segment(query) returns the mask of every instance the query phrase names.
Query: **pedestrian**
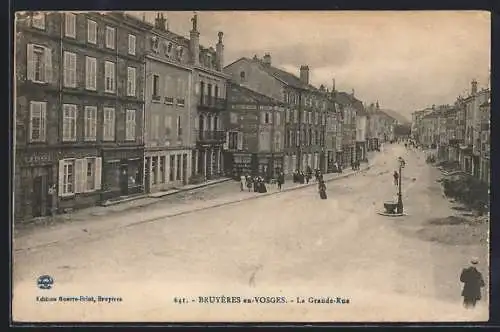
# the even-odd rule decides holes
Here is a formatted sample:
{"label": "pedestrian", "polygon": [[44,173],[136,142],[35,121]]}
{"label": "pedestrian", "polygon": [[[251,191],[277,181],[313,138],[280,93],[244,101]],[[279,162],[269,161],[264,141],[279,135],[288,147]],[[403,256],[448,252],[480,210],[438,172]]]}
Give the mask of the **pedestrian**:
{"label": "pedestrian", "polygon": [[278,190],[282,191],[281,190],[282,184],[281,179],[282,181],[281,176],[279,173],[277,177],[277,182]]}
{"label": "pedestrian", "polygon": [[245,176],[242,174],[241,173],[240,180],[240,190],[243,191],[246,186],[246,176]]}
{"label": "pedestrian", "polygon": [[470,309],[475,308],[477,301],[481,300],[481,288],[486,286],[482,274],[478,271],[476,267],[478,263],[478,258],[473,258],[469,267],[463,269],[460,276],[460,281],[465,284],[462,291],[463,300],[463,304],[465,308]]}
{"label": "pedestrian", "polygon": [[249,174],[248,176],[247,174],[247,184],[248,192],[251,192],[252,190],[252,179]]}
{"label": "pedestrian", "polygon": [[318,185],[319,189],[320,198],[323,199],[327,199],[326,189],[326,185],[324,181],[320,181]]}
{"label": "pedestrian", "polygon": [[394,183],[396,187],[398,185],[399,175],[397,171],[394,171],[393,178],[394,176]]}

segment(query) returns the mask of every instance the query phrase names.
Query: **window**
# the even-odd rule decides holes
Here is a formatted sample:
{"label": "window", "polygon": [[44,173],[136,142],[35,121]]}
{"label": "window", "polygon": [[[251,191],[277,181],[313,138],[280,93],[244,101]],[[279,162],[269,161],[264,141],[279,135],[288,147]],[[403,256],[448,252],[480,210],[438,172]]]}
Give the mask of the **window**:
{"label": "window", "polygon": [[75,38],[76,36],[76,15],[72,13],[65,13],[65,36],[68,37]]}
{"label": "window", "polygon": [[237,124],[238,122],[238,117],[237,113],[233,112],[231,112],[230,115],[230,122],[233,124]]}
{"label": "window", "polygon": [[86,176],[85,191],[93,191],[95,188],[95,176],[96,168],[95,170],[96,162],[96,158],[86,158]]}
{"label": "window", "polygon": [[67,87],[75,88],[76,86],[76,54],[74,53],[65,51],[64,54],[64,86]]}
{"label": "window", "polygon": [[243,71],[240,72],[240,77],[241,81],[244,81],[245,79],[245,72]]}
{"label": "window", "polygon": [[115,49],[115,28],[114,28],[107,26],[106,25],[105,44],[106,48],[113,49]]}
{"label": "window", "polygon": [[105,107],[104,109],[103,138],[106,141],[114,141],[115,139],[115,108]]}
{"label": "window", "polygon": [[286,109],[285,114],[285,122],[288,123],[290,122],[290,110],[288,109]]}
{"label": "window", "polygon": [[237,150],[238,148],[238,132],[229,132],[227,133],[228,143],[228,149],[231,150]]}
{"label": "window", "polygon": [[45,13],[34,13],[32,17],[32,27],[35,28],[43,30],[45,29]]}
{"label": "window", "polygon": [[93,106],[85,106],[84,113],[84,136],[86,141],[95,141],[96,139],[97,113],[97,107]]}
{"label": "window", "polygon": [[165,181],[165,171],[166,157],[164,156],[160,156],[159,171],[159,181],[160,183],[164,183]]}
{"label": "window", "polygon": [[134,110],[126,110],[126,140],[135,140],[136,136],[135,138],[136,132],[135,134],[136,126],[136,111]]}
{"label": "window", "polygon": [[97,24],[95,21],[87,19],[87,42],[91,44],[96,44],[97,42]]}
{"label": "window", "polygon": [[105,92],[108,93],[114,93],[115,91],[115,64],[114,62],[106,61],[105,64]]}
{"label": "window", "polygon": [[158,180],[158,171],[157,173],[158,167],[158,157],[152,157],[152,172],[153,178],[152,180],[153,184],[157,184]]}
{"label": "window", "polygon": [[72,104],[63,104],[63,141],[76,141],[76,125],[77,113],[77,109],[76,105]]}
{"label": "window", "polygon": [[38,83],[49,83],[51,80],[52,70],[51,53],[50,49],[40,45],[28,44],[27,47],[27,80],[29,80]]}
{"label": "window", "polygon": [[86,56],[86,69],[85,73],[86,77],[85,82],[86,80],[86,89],[89,90],[96,91],[97,66],[97,59],[93,57],[90,57]]}
{"label": "window", "polygon": [[44,142],[46,139],[46,108],[47,102],[35,102],[31,101],[30,104],[30,142]]}
{"label": "window", "polygon": [[75,176],[74,172],[75,164],[75,160],[64,160],[63,163],[63,167],[62,174],[63,172],[62,183],[62,195],[70,195],[74,194]]}
{"label": "window", "polygon": [[181,116],[178,116],[177,119],[177,135],[180,136],[182,135],[182,129],[181,120]]}
{"label": "window", "polygon": [[294,110],[293,113],[293,122],[296,123],[298,122],[298,110]]}
{"label": "window", "polygon": [[177,155],[176,157],[177,161],[176,174],[176,180],[181,180],[181,155]]}
{"label": "window", "polygon": [[265,124],[269,124],[270,122],[269,112],[268,114],[266,111],[265,116],[264,124],[265,122]]}
{"label": "window", "polygon": [[131,34],[129,34],[128,37],[128,53],[131,55],[136,55],[136,36]]}
{"label": "window", "polygon": [[270,133],[268,132],[260,132],[259,139],[259,150],[262,151],[268,151],[270,148],[271,143],[270,138]]}
{"label": "window", "polygon": [[165,124],[164,122],[165,128],[165,137],[167,138],[171,135],[172,127],[172,117],[170,115],[166,115],[165,118]]}
{"label": "window", "polygon": [[170,181],[174,181],[174,177],[175,163],[175,155],[171,155],[170,158],[170,164],[169,175],[169,179]]}
{"label": "window", "polygon": [[135,96],[136,94],[136,68],[132,67],[128,67],[127,70],[127,96]]}
{"label": "window", "polygon": [[276,125],[280,126],[279,125],[281,124],[280,113],[278,112],[277,111],[275,115],[276,121]]}
{"label": "window", "polygon": [[276,132],[275,135],[275,151],[280,151],[281,149],[281,134],[280,132]]}
{"label": "window", "polygon": [[157,96],[158,100],[160,95],[159,93],[160,83],[159,81],[160,79],[159,75],[154,74],[152,78],[153,79],[152,83],[153,87],[153,98],[154,100]]}

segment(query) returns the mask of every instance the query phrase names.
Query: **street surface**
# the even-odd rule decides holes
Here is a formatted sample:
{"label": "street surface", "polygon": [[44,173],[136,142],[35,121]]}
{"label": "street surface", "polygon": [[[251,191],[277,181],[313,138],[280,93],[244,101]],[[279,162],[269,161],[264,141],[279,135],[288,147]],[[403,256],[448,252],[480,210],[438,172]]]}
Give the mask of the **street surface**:
{"label": "street surface", "polygon": [[[327,183],[328,200],[321,200],[314,186],[146,223],[59,244],[14,253],[13,313],[15,320],[68,321],[317,321],[485,321],[488,316],[487,302],[483,300],[474,311],[466,311],[461,305],[459,273],[473,255],[481,259],[480,269],[487,279],[487,249],[480,245],[452,246],[420,238],[418,234],[428,219],[451,215],[451,205],[442,195],[436,180],[437,171],[426,164],[423,151],[408,151],[399,145],[387,145],[376,157],[375,165],[369,171]],[[198,296],[286,296],[288,304],[175,304],[174,297],[198,299]],[[403,195],[406,217],[390,218],[376,214],[383,209],[383,202],[395,199],[396,189],[391,175],[397,168],[397,156],[405,157],[406,165],[403,171]],[[89,296],[94,295],[121,297],[124,301],[117,303],[36,303],[36,296]],[[349,304],[297,304],[297,296],[307,299],[311,297],[341,297],[349,300]],[[53,290],[39,290],[36,286],[37,277],[46,274],[52,276],[55,281]],[[154,213],[145,209],[142,214]],[[132,212],[127,218],[136,218]]]}

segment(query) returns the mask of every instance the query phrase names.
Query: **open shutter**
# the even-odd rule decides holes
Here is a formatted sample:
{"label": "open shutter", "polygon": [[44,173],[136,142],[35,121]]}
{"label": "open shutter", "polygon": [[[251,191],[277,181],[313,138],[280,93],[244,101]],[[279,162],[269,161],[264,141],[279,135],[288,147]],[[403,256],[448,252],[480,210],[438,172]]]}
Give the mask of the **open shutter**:
{"label": "open shutter", "polygon": [[223,149],[226,150],[228,150],[229,146],[229,132],[226,132],[225,135],[225,141],[223,145]]}
{"label": "open shutter", "polygon": [[238,132],[237,139],[238,137],[238,150],[243,150],[243,134],[242,132]]}
{"label": "open shutter", "polygon": [[45,82],[47,83],[51,83],[52,81],[52,56],[51,49],[46,47],[45,48],[44,56],[45,58]]}
{"label": "open shutter", "polygon": [[70,63],[69,54],[66,52],[64,52],[63,55],[63,76],[64,86],[67,87],[70,85]]}
{"label": "open shutter", "polygon": [[99,157],[95,159],[95,168],[94,172],[95,176],[95,189],[97,190],[101,190],[102,169],[102,159],[103,158]]}
{"label": "open shutter", "polygon": [[28,44],[27,47],[27,80],[29,80],[33,81],[34,79],[34,51],[33,44]]}
{"label": "open shutter", "polygon": [[75,188],[74,192],[77,193],[81,193],[85,191],[85,185],[84,179],[85,181],[84,173],[86,176],[86,159],[78,159],[76,160],[75,161]]}
{"label": "open shutter", "polygon": [[60,160],[59,162],[58,177],[58,196],[62,196],[62,195],[64,191],[64,160]]}
{"label": "open shutter", "polygon": [[261,124],[265,124],[265,114],[267,113],[263,112],[260,112],[261,118]]}
{"label": "open shutter", "polygon": [[278,112],[276,112],[276,125],[277,125],[279,126],[281,122],[280,119],[281,121],[280,117],[280,113]]}
{"label": "open shutter", "polygon": [[46,113],[46,109],[47,103],[45,102],[41,104],[41,108],[40,127],[40,136],[43,142],[44,141],[46,140],[46,117],[47,117]]}

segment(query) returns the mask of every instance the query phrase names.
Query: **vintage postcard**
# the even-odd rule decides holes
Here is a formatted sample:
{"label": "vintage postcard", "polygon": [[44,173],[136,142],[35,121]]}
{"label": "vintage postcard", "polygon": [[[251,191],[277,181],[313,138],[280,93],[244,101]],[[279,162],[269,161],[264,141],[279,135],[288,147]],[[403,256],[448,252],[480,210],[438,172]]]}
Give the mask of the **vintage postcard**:
{"label": "vintage postcard", "polygon": [[17,12],[15,21],[14,134],[15,139],[12,309],[14,322],[393,322],[488,321],[489,311],[490,63],[490,13],[478,11],[373,11],[67,12]]}

